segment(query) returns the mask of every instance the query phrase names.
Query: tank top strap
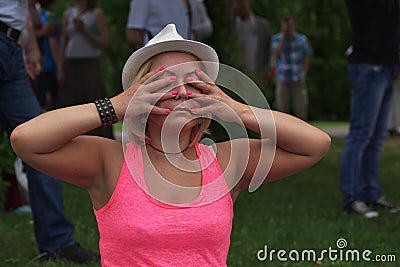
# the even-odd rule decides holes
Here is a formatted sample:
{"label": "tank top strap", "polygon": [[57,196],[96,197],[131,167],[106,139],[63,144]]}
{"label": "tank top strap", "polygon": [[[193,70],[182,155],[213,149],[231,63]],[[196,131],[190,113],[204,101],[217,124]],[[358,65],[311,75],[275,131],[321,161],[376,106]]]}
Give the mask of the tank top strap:
{"label": "tank top strap", "polygon": [[203,181],[202,190],[201,196],[202,194],[201,203],[202,205],[213,202],[223,197],[229,193],[229,189],[224,176],[217,159],[216,154],[213,148],[209,146],[201,144],[195,144],[199,159],[202,170]]}

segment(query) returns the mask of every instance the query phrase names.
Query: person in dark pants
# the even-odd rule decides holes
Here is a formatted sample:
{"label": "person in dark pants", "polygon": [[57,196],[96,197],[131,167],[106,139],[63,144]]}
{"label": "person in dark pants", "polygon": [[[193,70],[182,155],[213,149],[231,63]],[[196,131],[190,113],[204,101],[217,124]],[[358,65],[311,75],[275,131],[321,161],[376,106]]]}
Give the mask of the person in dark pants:
{"label": "person in dark pants", "polygon": [[378,179],[378,174],[380,159],[380,151],[386,137],[392,91],[392,80],[395,66],[398,62],[398,29],[399,5],[398,0],[346,0],[351,22],[353,34],[353,51],[348,57],[348,76],[351,89],[351,101],[350,130],[342,153],[340,175],[340,186],[344,195],[344,207],[347,211],[361,214],[367,218],[377,217],[379,214],[368,206],[369,204],[386,209],[393,213],[400,210],[397,206],[387,201],[382,197]]}
{"label": "person in dark pants", "polygon": [[[27,20],[27,1],[14,1],[0,0],[0,128],[6,130],[10,135],[14,128],[42,113],[42,109],[30,86],[23,56],[23,48],[18,43],[21,31],[25,28]],[[98,255],[82,248],[72,236],[74,232],[74,227],[65,217],[63,213],[62,186],[59,181],[27,165],[25,167],[28,179],[29,197],[34,223],[35,238],[40,252],[45,259],[62,258],[77,262],[85,263],[98,260]],[[26,47],[26,63],[31,71],[37,75],[40,71],[40,53],[31,27],[27,27],[29,32]]]}

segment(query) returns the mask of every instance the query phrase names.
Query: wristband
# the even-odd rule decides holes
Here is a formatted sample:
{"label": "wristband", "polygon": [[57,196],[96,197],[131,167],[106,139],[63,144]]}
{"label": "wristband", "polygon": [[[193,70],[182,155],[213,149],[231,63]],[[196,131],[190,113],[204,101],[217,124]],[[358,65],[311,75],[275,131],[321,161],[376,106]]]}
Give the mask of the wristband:
{"label": "wristband", "polygon": [[105,99],[100,99],[93,101],[96,106],[97,110],[99,114],[103,129],[104,128],[109,127],[118,122],[118,118],[117,117],[113,106],[111,102],[108,98],[103,98]]}

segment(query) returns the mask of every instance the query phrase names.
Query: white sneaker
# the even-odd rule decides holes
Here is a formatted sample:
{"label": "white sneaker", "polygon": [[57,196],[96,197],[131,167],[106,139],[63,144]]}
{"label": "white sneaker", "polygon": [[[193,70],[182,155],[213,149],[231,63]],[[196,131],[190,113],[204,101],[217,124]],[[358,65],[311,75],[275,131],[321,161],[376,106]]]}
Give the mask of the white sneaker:
{"label": "white sneaker", "polygon": [[394,213],[396,213],[400,211],[400,207],[393,204],[387,201],[384,197],[381,197],[378,199],[374,202],[372,204],[375,206],[381,207],[381,208],[389,210],[389,212]]}
{"label": "white sneaker", "polygon": [[22,161],[19,157],[17,157],[14,162],[14,170],[16,178],[20,187],[21,187],[26,198],[28,201],[28,183],[27,176],[24,170],[24,167]]}
{"label": "white sneaker", "polygon": [[372,218],[380,216],[378,215],[380,214],[376,211],[372,210],[367,206],[365,202],[358,200],[352,202],[349,208],[349,212],[354,212],[362,215],[366,218]]}

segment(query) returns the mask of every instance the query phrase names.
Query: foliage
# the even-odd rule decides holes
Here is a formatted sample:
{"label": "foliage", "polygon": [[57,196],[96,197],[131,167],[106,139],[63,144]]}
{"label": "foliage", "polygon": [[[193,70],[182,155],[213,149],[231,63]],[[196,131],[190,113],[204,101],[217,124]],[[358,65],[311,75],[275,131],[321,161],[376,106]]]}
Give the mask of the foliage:
{"label": "foliage", "polygon": [[[0,135],[0,157],[2,160],[0,160],[0,176],[3,171],[5,172],[12,173],[13,171],[13,160],[11,160],[15,157],[9,141],[8,135],[4,132],[3,131]],[[3,160],[5,159],[7,159],[8,160]]]}
{"label": "foliage", "polygon": [[1,132],[0,135],[0,204],[2,207],[4,200],[5,192],[8,185],[8,183],[4,181],[3,177],[1,176],[5,173],[12,173],[14,172],[13,165],[14,154],[10,145],[9,139],[7,134],[5,132]]}

